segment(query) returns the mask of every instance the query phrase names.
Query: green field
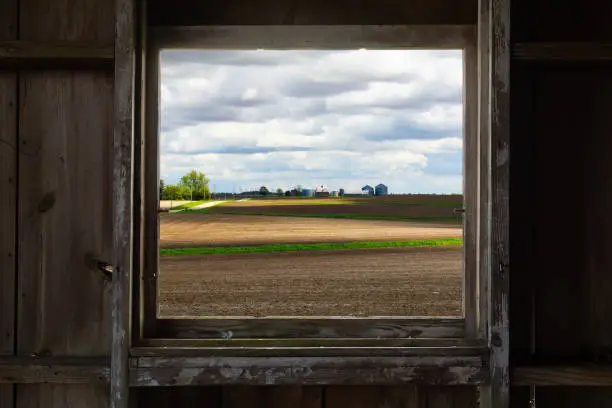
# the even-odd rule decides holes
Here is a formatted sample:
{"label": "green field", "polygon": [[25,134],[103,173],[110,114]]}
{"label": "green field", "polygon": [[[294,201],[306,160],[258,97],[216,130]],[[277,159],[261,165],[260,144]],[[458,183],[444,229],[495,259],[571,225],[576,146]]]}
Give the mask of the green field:
{"label": "green field", "polygon": [[294,244],[272,244],[252,246],[216,247],[174,248],[168,248],[160,249],[160,256],[164,257],[169,256],[194,255],[228,254],[251,253],[295,252],[302,251],[320,251],[327,250],[360,249],[395,248],[416,247],[459,246],[463,244],[463,240],[459,238],[448,238],[446,239],[433,239],[401,241],[388,241],[384,242],[372,241],[337,243]]}

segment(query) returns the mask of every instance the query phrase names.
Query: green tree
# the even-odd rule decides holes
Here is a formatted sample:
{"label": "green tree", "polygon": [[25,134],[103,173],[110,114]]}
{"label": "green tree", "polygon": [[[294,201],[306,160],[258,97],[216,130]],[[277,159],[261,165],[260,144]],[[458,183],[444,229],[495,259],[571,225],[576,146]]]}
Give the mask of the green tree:
{"label": "green tree", "polygon": [[265,196],[269,194],[269,191],[267,187],[263,186],[261,186],[259,190],[260,195],[261,195]]}
{"label": "green tree", "polygon": [[284,195],[284,193],[283,189],[279,187],[278,189],[277,187],[276,193],[278,197],[279,195],[279,197]]}
{"label": "green tree", "polygon": [[184,193],[187,192],[189,198],[189,191],[183,187],[176,185],[167,185],[164,189],[162,196],[162,200],[180,200],[184,199]]}
{"label": "green tree", "polygon": [[159,195],[160,199],[163,199],[165,186],[165,183],[163,179],[160,179],[159,186]]}
{"label": "green tree", "polygon": [[210,190],[208,184],[210,180],[206,178],[204,174],[194,169],[188,173],[181,177],[179,184],[182,187],[188,188],[190,193],[188,198],[191,200],[210,199]]}

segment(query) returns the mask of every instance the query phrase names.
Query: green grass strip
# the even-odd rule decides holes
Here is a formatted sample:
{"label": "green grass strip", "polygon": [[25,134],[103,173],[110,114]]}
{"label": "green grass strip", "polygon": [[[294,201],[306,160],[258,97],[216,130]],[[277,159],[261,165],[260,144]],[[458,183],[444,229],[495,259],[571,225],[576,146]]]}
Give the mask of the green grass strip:
{"label": "green grass strip", "polygon": [[435,239],[400,241],[375,241],[336,243],[293,244],[270,244],[254,246],[212,247],[178,248],[172,248],[160,249],[160,256],[202,255],[221,254],[258,253],[288,252],[311,251],[353,249],[399,248],[408,247],[427,247],[456,246],[464,244],[462,238],[449,238],[447,239]]}
{"label": "green grass strip", "polygon": [[[273,216],[315,218],[342,219],[376,220],[403,221],[411,221],[434,222],[459,224],[461,219],[456,216],[410,216],[388,215],[383,214],[379,215],[349,214],[305,214],[276,212],[272,213],[261,212],[215,211],[214,214],[221,214],[261,216]],[[209,213],[207,207],[206,209],[196,210],[192,210],[189,212],[198,213]]]}
{"label": "green grass strip", "polygon": [[210,201],[211,200],[200,200],[198,201],[194,201],[187,203],[174,207],[170,208],[173,210],[182,209],[187,209],[206,203]]}

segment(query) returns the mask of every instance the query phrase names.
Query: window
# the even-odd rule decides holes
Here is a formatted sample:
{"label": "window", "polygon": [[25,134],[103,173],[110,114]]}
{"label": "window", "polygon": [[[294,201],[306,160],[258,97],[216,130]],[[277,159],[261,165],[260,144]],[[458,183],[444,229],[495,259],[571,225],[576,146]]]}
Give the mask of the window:
{"label": "window", "polygon": [[[143,195],[143,215],[137,236],[141,236],[140,278],[137,282],[142,321],[141,344],[156,345],[183,344],[210,346],[244,345],[285,346],[395,346],[467,344],[479,337],[477,237],[478,230],[479,153],[477,127],[477,79],[474,29],[470,27],[367,27],[312,27],[246,27],[158,28],[151,33],[147,51],[145,103],[146,115],[140,189]],[[330,50],[354,50],[376,49],[381,60],[390,55],[400,55],[401,50],[439,50],[440,55],[459,57],[463,65],[463,89],[461,114],[463,159],[463,195],[443,198],[392,196],[386,194],[415,192],[396,184],[366,179],[363,186],[349,185],[345,177],[333,185],[323,174],[316,175],[324,184],[295,173],[296,182],[285,178],[270,184],[261,177],[242,186],[234,181],[214,181],[208,184],[196,175],[170,191],[158,182],[178,184],[179,173],[165,174],[166,168],[160,161],[160,147],[175,143],[174,152],[181,153],[180,139],[162,141],[162,126],[168,126],[176,117],[160,117],[160,108],[172,95],[172,91],[161,87],[168,61],[192,61],[196,52],[200,61],[227,58],[255,57],[264,63],[274,60],[282,50],[306,61],[304,67],[332,54]],[[380,255],[357,258],[308,260],[311,271],[330,268],[337,262],[352,262],[344,271],[356,271],[356,278],[338,281],[335,287],[327,285],[328,275],[320,274],[315,277],[323,288],[318,296],[300,298],[301,290],[275,295],[267,284],[257,297],[249,294],[258,281],[243,271],[228,280],[224,268],[239,268],[258,263],[257,273],[277,271],[268,281],[281,280],[284,268],[293,269],[301,259],[282,255],[235,258],[233,267],[225,263],[212,264],[209,258],[190,258],[188,265],[183,258],[163,257],[175,253],[190,253],[185,248],[200,248],[199,241],[207,240],[207,251],[229,252],[228,246],[252,246],[261,231],[251,240],[236,241],[236,232],[247,234],[258,227],[244,223],[233,226],[237,213],[273,218],[277,215],[295,217],[272,229],[270,234],[292,235],[290,244],[267,241],[262,243],[276,250],[289,249],[291,245],[308,245],[312,248],[338,249],[360,230],[367,230],[369,235],[351,243],[362,248],[372,245],[411,245],[406,242],[428,237],[394,236],[387,225],[371,223],[366,228],[335,220],[398,218],[436,217],[434,238],[452,244],[462,237],[465,247],[447,251],[460,275],[453,288],[457,294],[440,310],[420,313],[417,302],[410,303],[401,287],[410,281],[405,279],[381,284],[374,273],[380,269]],[[210,236],[209,223],[196,232],[193,224],[176,225],[189,217],[176,217],[160,211],[160,198],[173,201],[161,207],[174,207],[175,198],[185,198],[188,192],[190,199],[202,200],[201,209],[228,231]],[[197,275],[203,269],[219,273],[206,281],[208,299],[230,297],[223,302],[192,301],[170,304],[167,299],[175,299],[202,280]],[[266,87],[252,87],[222,97],[233,98],[244,114],[265,97]],[[313,160],[305,144],[300,151],[283,133],[276,133],[276,147],[285,145],[290,153],[284,158]],[[303,241],[295,231],[299,220],[312,230],[317,223],[319,237],[341,236],[340,241]],[[206,148],[216,143],[217,149],[253,148],[252,145],[229,144],[223,139],[223,129],[198,146],[206,154]],[[420,157],[395,156],[389,151],[375,158],[372,170],[379,170],[381,164],[416,160]],[[412,257],[395,258],[393,267],[404,273]],[[227,111],[211,105],[201,115],[229,116]],[[194,168],[206,171],[182,156],[183,166],[174,166],[187,172]],[[328,93],[334,84],[324,83],[309,92]],[[181,106],[181,120],[190,121],[190,105]],[[370,205],[374,201],[388,205],[402,204],[389,211]],[[394,90],[381,80],[379,91],[393,96]],[[393,240],[383,241],[375,235],[375,224],[384,235],[393,236]],[[193,86],[196,94],[215,84],[207,80],[201,87]],[[335,210],[348,204],[360,210],[355,212]],[[292,285],[281,282],[272,287],[279,292]],[[439,225],[460,216],[460,225]],[[299,289],[318,284],[311,280],[299,283]],[[285,304],[288,299],[296,300],[292,307],[278,307],[278,302]],[[287,92],[307,92],[289,83]],[[319,300],[335,295],[334,301],[322,306]],[[430,298],[441,294],[427,286]],[[240,284],[245,295],[241,297],[234,292]],[[396,302],[376,302],[396,295]],[[159,240],[166,245],[159,256]],[[205,297],[199,288],[192,296]],[[370,262],[366,274],[361,262]],[[361,279],[361,288],[360,292],[353,285]],[[160,237],[160,222],[167,235]],[[347,287],[354,290],[344,294],[339,292]],[[252,171],[254,163],[248,163],[246,171]],[[423,210],[406,214],[417,206]],[[316,132],[311,129],[302,129],[301,133]],[[360,86],[364,84],[353,82],[345,85]],[[183,75],[180,71],[172,73],[175,77]],[[228,194],[234,202],[226,204]],[[311,106],[296,106],[307,111]],[[343,231],[330,233],[325,228]],[[277,207],[288,205],[280,212]]]}

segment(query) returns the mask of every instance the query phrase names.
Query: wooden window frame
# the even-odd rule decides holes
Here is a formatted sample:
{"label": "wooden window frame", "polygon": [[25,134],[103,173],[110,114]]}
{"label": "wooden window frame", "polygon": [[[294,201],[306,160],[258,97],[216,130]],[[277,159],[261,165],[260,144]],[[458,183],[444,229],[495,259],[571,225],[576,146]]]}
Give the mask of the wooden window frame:
{"label": "wooden window frame", "polygon": [[[489,191],[490,166],[483,167],[489,135],[479,132],[481,85],[476,26],[241,26],[159,27],[150,29],[144,40],[142,72],[145,86],[141,90],[141,141],[135,145],[135,179],[133,311],[133,345],[144,347],[196,347],[216,353],[219,349],[239,347],[262,347],[286,354],[290,348],[296,356],[310,348],[319,348],[322,356],[333,351],[322,351],[319,347],[368,349],[372,352],[381,347],[398,349],[420,347],[481,347],[487,345],[488,289],[488,255],[491,249],[488,241],[491,225],[483,220],[492,196]],[[463,317],[323,318],[288,317],[284,318],[161,318],[156,317],[159,229],[158,220],[159,204],[158,189],[159,175],[159,50],[172,48],[193,49],[353,49],[363,48],[384,49],[463,49],[464,73],[464,230],[465,272],[463,296]]]}

